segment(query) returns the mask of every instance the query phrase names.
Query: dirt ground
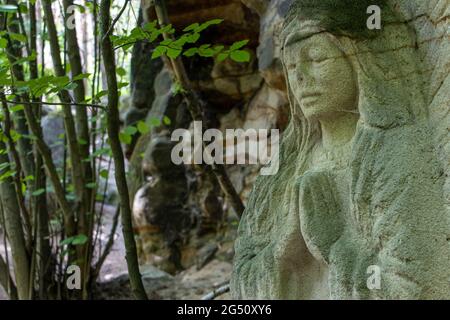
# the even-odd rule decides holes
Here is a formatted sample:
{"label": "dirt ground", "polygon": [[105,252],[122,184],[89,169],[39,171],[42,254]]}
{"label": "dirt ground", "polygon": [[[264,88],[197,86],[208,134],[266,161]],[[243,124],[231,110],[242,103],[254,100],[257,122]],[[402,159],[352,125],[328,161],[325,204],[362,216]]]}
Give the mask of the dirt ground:
{"label": "dirt ground", "polygon": [[[155,299],[199,299],[213,290],[221,286],[228,281],[231,273],[231,265],[229,262],[213,259],[198,271],[196,266],[191,267],[174,276],[149,265],[141,266],[141,271],[145,288],[150,298]],[[128,281],[127,268],[125,258],[125,251],[121,229],[119,226],[115,238],[115,242],[113,247],[103,266],[99,276],[97,289],[94,295],[97,299],[132,299]],[[105,206],[104,215],[104,219],[100,239],[103,247],[106,242],[112,223],[112,218],[116,208],[109,206]],[[6,300],[7,296],[0,286],[0,300]],[[0,246],[0,253],[5,256],[4,247],[1,241]],[[229,298],[228,294],[224,294],[217,299],[224,299]],[[3,234],[0,229],[0,240],[3,239]]]}

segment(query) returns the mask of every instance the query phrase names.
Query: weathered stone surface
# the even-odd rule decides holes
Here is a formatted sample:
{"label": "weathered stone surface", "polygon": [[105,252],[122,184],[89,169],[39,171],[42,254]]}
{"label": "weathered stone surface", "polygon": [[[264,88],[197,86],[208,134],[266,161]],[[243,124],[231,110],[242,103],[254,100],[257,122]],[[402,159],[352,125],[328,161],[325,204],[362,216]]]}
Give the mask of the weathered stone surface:
{"label": "weathered stone surface", "polygon": [[285,93],[281,91],[271,88],[265,84],[256,94],[249,104],[244,126],[244,129],[267,129],[283,127],[283,123],[279,122],[280,118],[279,117],[283,112],[283,108],[288,104]]}
{"label": "weathered stone surface", "polygon": [[[273,176],[260,176],[255,184],[239,227],[231,287],[233,298],[342,299],[450,299],[450,257],[449,155],[450,100],[449,91],[450,56],[448,35],[450,10],[449,1],[390,1],[382,8],[383,28],[371,36],[365,25],[365,12],[357,12],[367,3],[362,1],[356,6],[348,6],[347,1],[320,1],[320,7],[307,8],[315,1],[302,0],[286,21],[280,39],[284,50],[281,58],[287,80],[290,105],[290,120],[282,141],[279,173]],[[366,273],[374,268],[379,270],[379,288],[370,286],[371,274]]]}
{"label": "weathered stone surface", "polygon": [[268,3],[267,8],[261,16],[260,25],[259,45],[257,49],[258,63],[259,70],[269,86],[279,89],[285,90],[285,83],[280,58],[280,50],[281,46],[279,36],[284,18],[290,5],[293,0],[272,0]]}
{"label": "weathered stone surface", "polygon": [[264,14],[267,9],[270,0],[242,0],[242,4],[243,3],[248,7],[252,9],[253,11],[257,12],[260,16]]}

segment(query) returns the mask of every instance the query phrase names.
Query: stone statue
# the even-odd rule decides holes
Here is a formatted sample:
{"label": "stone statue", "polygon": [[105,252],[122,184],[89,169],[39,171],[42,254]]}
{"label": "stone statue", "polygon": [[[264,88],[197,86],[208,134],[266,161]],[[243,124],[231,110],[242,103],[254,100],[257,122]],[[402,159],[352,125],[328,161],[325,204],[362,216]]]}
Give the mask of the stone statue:
{"label": "stone statue", "polygon": [[282,34],[283,44],[282,58],[290,102],[290,122],[284,134],[280,150],[279,173],[273,176],[260,176],[256,182],[239,227],[231,287],[232,297],[250,299],[450,299],[450,213],[444,197],[444,172],[433,143],[433,129],[430,124],[423,79],[415,41],[407,25],[399,22],[398,14],[382,1],[383,25],[382,30],[368,30],[366,26],[366,9],[373,1],[323,1],[301,0],[294,3],[286,19]]}

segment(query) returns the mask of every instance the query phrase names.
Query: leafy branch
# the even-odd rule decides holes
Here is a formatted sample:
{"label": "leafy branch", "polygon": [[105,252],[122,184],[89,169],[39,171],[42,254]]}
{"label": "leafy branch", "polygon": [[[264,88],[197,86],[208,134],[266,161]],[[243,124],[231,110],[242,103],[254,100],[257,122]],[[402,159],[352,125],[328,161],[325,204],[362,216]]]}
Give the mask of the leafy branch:
{"label": "leafy branch", "polygon": [[155,59],[165,55],[171,59],[175,59],[181,55],[188,57],[192,57],[196,55],[203,57],[214,57],[220,62],[228,58],[238,62],[248,62],[250,59],[250,53],[242,49],[248,44],[249,40],[245,40],[237,41],[227,48],[223,45],[219,44],[214,45],[210,44],[204,44],[197,47],[192,46],[201,38],[201,32],[214,25],[218,25],[222,23],[223,19],[214,19],[201,23],[194,23],[183,29],[183,34],[178,38],[173,37],[176,31],[171,24],[166,25],[159,28],[157,26],[157,21],[147,23],[142,27],[133,28],[130,33],[121,36],[113,35],[110,37],[116,50],[120,48],[126,51],[136,42],[141,41],[155,42],[160,36],[166,34],[172,36],[169,38],[165,38],[157,44],[150,58]]}

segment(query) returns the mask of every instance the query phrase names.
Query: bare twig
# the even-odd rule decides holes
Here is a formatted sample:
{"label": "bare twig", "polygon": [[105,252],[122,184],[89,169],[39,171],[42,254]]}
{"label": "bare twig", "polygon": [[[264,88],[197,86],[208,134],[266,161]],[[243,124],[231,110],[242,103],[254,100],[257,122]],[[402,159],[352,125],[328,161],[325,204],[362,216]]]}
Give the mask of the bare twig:
{"label": "bare twig", "polygon": [[[102,109],[106,110],[106,106],[95,104],[74,103],[56,102],[35,101],[29,101],[31,102],[27,102],[27,104],[34,105],[47,105],[58,106],[62,105],[77,106],[82,106],[96,108]],[[24,102],[7,100],[6,102],[10,104],[14,104],[18,105],[19,104],[24,104],[22,103]]]}
{"label": "bare twig", "polygon": [[109,237],[104,249],[95,266],[92,275],[93,279],[97,279],[96,278],[100,272],[101,268],[109,253],[114,243],[114,240],[117,229],[119,217],[120,215],[120,207],[117,207],[115,214],[113,218],[113,222]]}
{"label": "bare twig", "polygon": [[105,35],[104,34],[102,41],[105,37],[109,37],[109,36],[113,31],[115,25],[118,21],[124,12],[126,8],[130,1],[131,0],[126,0],[123,6],[120,11],[116,17],[112,22],[108,30]]}
{"label": "bare twig", "polygon": [[230,287],[229,284],[226,284],[216,289],[202,297],[201,300],[213,300],[218,297],[230,291]]}

